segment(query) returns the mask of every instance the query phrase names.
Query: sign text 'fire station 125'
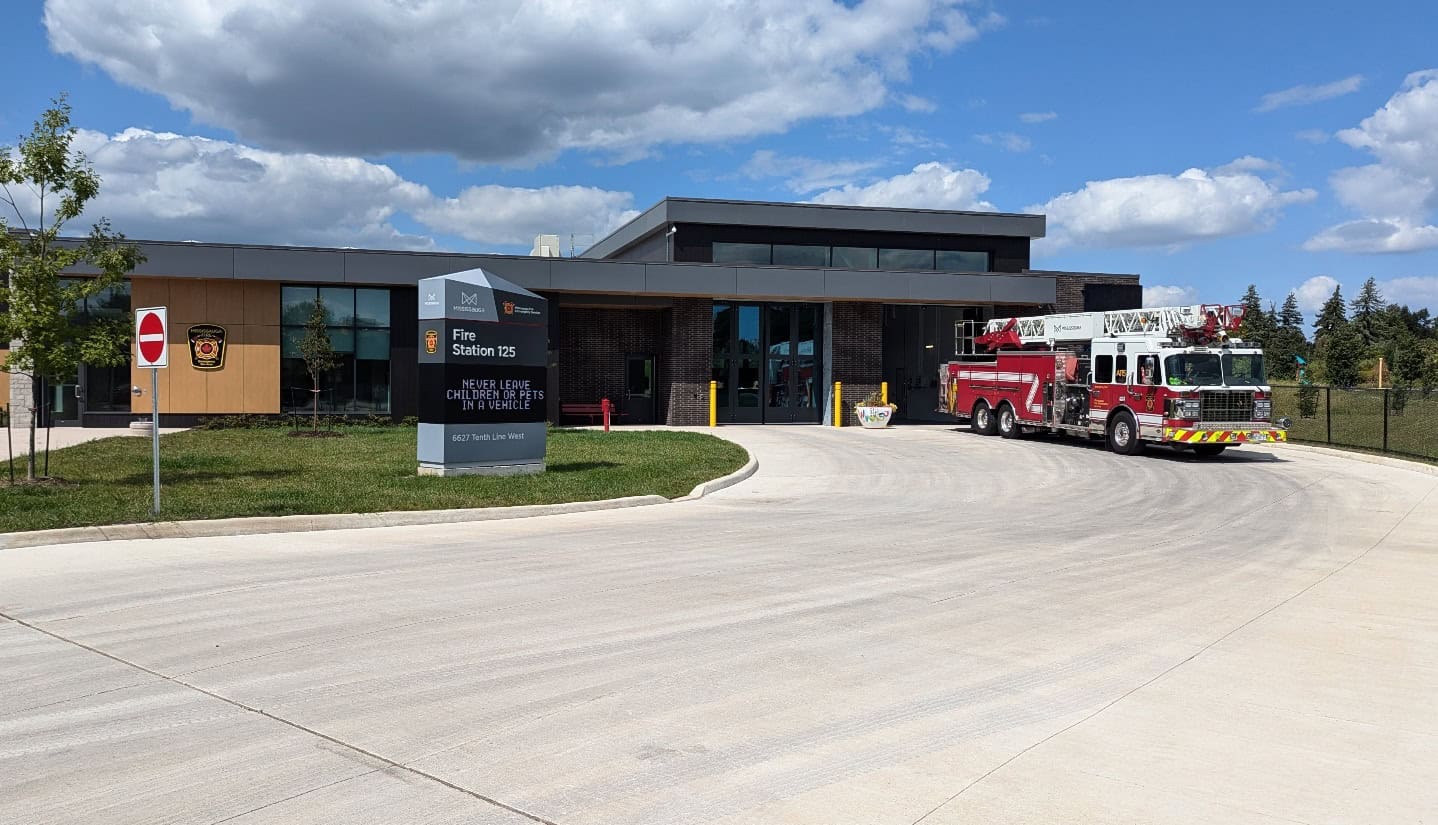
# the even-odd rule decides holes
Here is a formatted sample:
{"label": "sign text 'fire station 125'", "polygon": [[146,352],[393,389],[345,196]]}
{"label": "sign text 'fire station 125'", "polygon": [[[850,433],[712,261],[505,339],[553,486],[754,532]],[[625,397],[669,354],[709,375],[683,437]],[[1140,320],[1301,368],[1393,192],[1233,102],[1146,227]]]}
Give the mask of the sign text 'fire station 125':
{"label": "sign text 'fire station 125'", "polygon": [[456,356],[465,356],[487,358],[511,359],[517,357],[517,346],[509,345],[480,343],[478,334],[472,330],[457,326],[450,329],[451,337],[450,354]]}

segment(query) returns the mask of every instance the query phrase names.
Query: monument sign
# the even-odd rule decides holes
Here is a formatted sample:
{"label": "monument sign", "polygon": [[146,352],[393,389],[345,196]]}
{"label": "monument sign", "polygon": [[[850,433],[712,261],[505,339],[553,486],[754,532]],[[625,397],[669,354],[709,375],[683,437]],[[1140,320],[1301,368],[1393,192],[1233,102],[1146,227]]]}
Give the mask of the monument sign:
{"label": "monument sign", "polygon": [[545,299],[484,270],[478,269],[419,280],[418,311],[418,427],[417,454],[420,475],[507,474],[543,472],[546,444],[546,360],[548,345],[548,311]]}

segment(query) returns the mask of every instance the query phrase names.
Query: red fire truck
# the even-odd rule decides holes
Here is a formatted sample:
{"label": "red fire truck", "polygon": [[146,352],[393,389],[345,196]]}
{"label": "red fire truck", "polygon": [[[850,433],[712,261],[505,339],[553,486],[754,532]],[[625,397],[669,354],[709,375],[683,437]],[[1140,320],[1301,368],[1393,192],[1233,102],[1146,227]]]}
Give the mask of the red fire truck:
{"label": "red fire truck", "polygon": [[1235,336],[1244,312],[1242,306],[1198,305],[1190,306],[993,319],[974,340],[975,349],[986,352],[940,366],[941,405],[946,412],[969,421],[973,432],[1015,438],[1034,432],[1067,433],[1104,438],[1114,453],[1137,455],[1146,443],[1161,444],[1211,458],[1230,446],[1287,441],[1287,420],[1271,422],[1271,389],[1265,380],[1262,349]]}

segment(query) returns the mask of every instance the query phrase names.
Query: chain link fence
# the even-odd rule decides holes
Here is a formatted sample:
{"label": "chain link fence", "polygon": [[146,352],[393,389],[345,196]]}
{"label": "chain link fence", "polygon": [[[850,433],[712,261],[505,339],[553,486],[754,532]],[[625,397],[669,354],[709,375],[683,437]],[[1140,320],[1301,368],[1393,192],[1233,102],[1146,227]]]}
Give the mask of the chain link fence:
{"label": "chain link fence", "polygon": [[1273,386],[1273,415],[1291,418],[1290,436],[1293,440],[1360,448],[1438,461],[1438,388],[1352,389],[1313,385],[1297,386]]}

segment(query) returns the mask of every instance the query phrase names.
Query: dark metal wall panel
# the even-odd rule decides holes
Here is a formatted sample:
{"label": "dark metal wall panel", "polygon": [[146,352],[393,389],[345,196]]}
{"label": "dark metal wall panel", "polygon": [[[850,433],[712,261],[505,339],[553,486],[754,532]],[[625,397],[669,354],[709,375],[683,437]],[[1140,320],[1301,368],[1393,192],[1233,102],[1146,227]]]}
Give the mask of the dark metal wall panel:
{"label": "dark metal wall panel", "polygon": [[344,283],[344,252],[334,250],[293,249],[254,247],[234,247],[234,278],[246,279],[316,283]]}
{"label": "dark metal wall panel", "polygon": [[158,244],[141,244],[141,250],[147,260],[134,270],[136,274],[154,276],[174,276],[225,279],[235,277],[235,248],[229,246]]}
{"label": "dark metal wall panel", "polygon": [[679,295],[729,296],[738,295],[736,268],[723,266],[691,266],[650,264],[646,267],[646,291],[660,294]]}
{"label": "dark metal wall panel", "polygon": [[344,273],[346,282],[357,284],[414,284],[424,278],[450,274],[475,268],[479,265],[473,257],[428,254],[351,251],[344,253]]}
{"label": "dark metal wall panel", "polygon": [[643,263],[604,262],[575,259],[560,259],[561,263],[551,268],[550,288],[557,290],[623,292],[645,292],[646,268]]}
{"label": "dark metal wall panel", "polygon": [[417,288],[395,287],[390,290],[390,370],[391,416],[396,419],[418,415],[417,361],[418,353]]}
{"label": "dark metal wall panel", "polygon": [[739,295],[759,297],[782,297],[786,299],[821,299],[825,294],[825,271],[816,269],[753,268],[736,268],[736,291]]}

